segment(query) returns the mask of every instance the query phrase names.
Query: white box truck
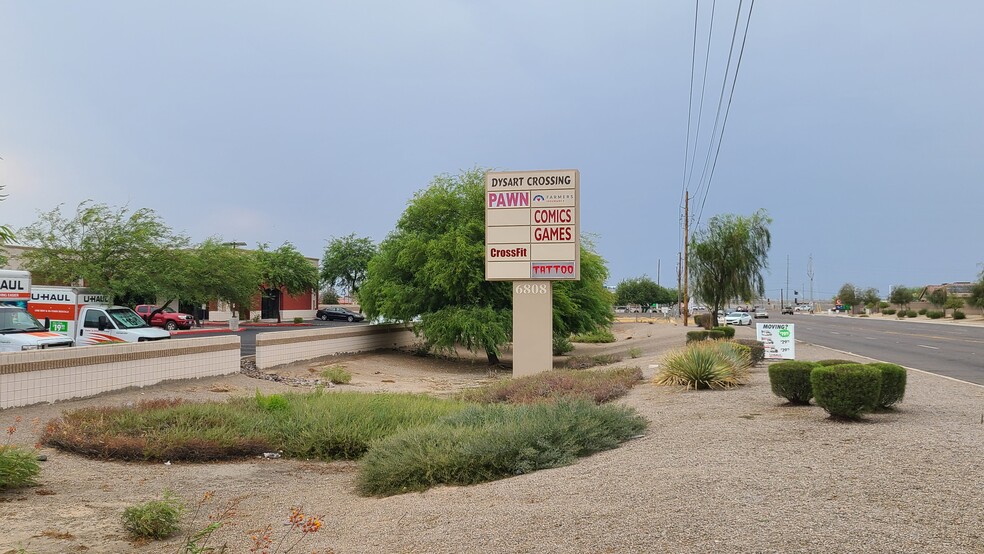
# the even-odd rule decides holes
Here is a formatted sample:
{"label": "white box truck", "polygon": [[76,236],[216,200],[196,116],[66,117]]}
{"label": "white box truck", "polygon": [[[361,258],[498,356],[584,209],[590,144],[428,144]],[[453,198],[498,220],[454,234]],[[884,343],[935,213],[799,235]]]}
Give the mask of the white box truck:
{"label": "white box truck", "polygon": [[162,340],[170,338],[170,333],[162,329],[151,327],[137,314],[131,308],[108,305],[103,295],[93,293],[84,288],[56,286],[36,286],[32,288],[28,311],[37,318],[46,318],[49,322],[49,330],[72,338],[78,346]]}
{"label": "white box truck", "polygon": [[17,352],[44,349],[52,347],[73,346],[74,342],[70,337],[48,331],[46,325],[41,323],[26,310],[31,294],[31,277],[29,272],[23,271],[0,269],[0,352]]}

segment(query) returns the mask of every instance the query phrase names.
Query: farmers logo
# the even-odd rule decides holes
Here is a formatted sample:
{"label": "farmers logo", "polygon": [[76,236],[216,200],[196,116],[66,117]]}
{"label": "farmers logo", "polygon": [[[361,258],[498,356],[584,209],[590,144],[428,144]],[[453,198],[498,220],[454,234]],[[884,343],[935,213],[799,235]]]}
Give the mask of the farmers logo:
{"label": "farmers logo", "polygon": [[563,192],[559,193],[536,194],[532,198],[532,205],[549,205],[570,206],[574,206],[574,194],[571,192]]}
{"label": "farmers logo", "polygon": [[543,202],[545,199],[544,195],[538,194],[533,197],[533,202]]}

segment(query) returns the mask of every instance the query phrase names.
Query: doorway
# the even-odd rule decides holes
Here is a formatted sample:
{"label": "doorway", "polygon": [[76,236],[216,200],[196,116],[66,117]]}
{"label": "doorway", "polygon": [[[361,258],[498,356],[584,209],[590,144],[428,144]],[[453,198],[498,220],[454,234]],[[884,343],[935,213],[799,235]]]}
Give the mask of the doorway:
{"label": "doorway", "polygon": [[261,303],[261,318],[266,319],[277,319],[279,322],[281,293],[278,289],[265,289],[262,294]]}

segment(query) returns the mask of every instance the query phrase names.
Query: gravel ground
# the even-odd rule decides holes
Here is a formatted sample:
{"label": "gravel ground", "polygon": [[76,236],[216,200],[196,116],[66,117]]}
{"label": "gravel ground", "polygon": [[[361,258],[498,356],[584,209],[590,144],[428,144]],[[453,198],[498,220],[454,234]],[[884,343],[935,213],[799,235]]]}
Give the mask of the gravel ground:
{"label": "gravel ground", "polygon": [[[354,495],[355,464],[256,459],[222,464],[128,464],[91,460],[47,449],[40,488],[0,493],[0,552],[76,553],[180,552],[180,540],[133,545],[117,523],[123,508],[171,488],[191,504],[206,490],[216,490],[211,506],[244,495],[237,516],[216,535],[233,552],[249,552],[247,535],[271,523],[278,534],[291,506],[299,504],[326,517],[326,526],[294,551],[333,549],[337,553],[576,552],[984,552],[984,388],[910,370],[906,396],[897,411],[870,415],[861,423],[829,421],[821,408],[787,406],[770,392],[765,367],[758,367],[747,386],[731,391],[689,391],[641,383],[624,400],[652,422],[645,436],[564,467],[470,487],[447,487],[382,499]],[[439,392],[483,382],[489,378],[482,363],[451,364],[391,354],[336,360],[355,374],[354,387],[364,390],[429,390]],[[161,396],[180,396],[200,399],[283,390],[283,384],[239,376],[178,382],[90,399],[1,411],[0,422],[5,428],[17,415],[25,418],[13,441],[27,445],[34,441],[30,420],[46,421],[66,409]],[[652,375],[667,344],[681,344],[685,328],[660,325],[621,324],[617,346],[641,348],[643,357],[627,361]],[[801,360],[850,357],[801,343],[796,350]],[[578,349],[611,352],[615,345]]]}

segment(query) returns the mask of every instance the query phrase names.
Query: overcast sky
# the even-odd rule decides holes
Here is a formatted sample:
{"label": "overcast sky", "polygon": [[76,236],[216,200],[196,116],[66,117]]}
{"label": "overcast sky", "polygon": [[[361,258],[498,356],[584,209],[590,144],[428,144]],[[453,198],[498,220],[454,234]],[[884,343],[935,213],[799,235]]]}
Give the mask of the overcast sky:
{"label": "overcast sky", "polygon": [[[305,255],[320,257],[328,238],[353,233],[380,241],[391,231],[408,200],[436,175],[480,166],[504,170],[575,168],[581,170],[582,225],[609,263],[611,282],[646,274],[674,287],[689,113],[696,122],[711,1],[700,2],[694,109],[689,111],[695,3],[691,1],[180,2],[1,0],[0,10],[0,180],[10,197],[0,204],[0,221],[20,228],[61,202],[71,211],[82,200],[155,209],[169,225],[198,241],[212,235],[247,243],[292,241]],[[772,297],[788,284],[809,295],[808,258],[813,254],[815,297],[830,298],[844,281],[880,288],[974,279],[984,258],[984,3],[977,1],[756,1],[720,154],[708,188],[695,175],[689,187],[703,202],[701,225],[715,213],[749,214],[764,207],[774,220],[767,288]],[[695,174],[701,172],[721,89],[738,0],[717,0]]]}

